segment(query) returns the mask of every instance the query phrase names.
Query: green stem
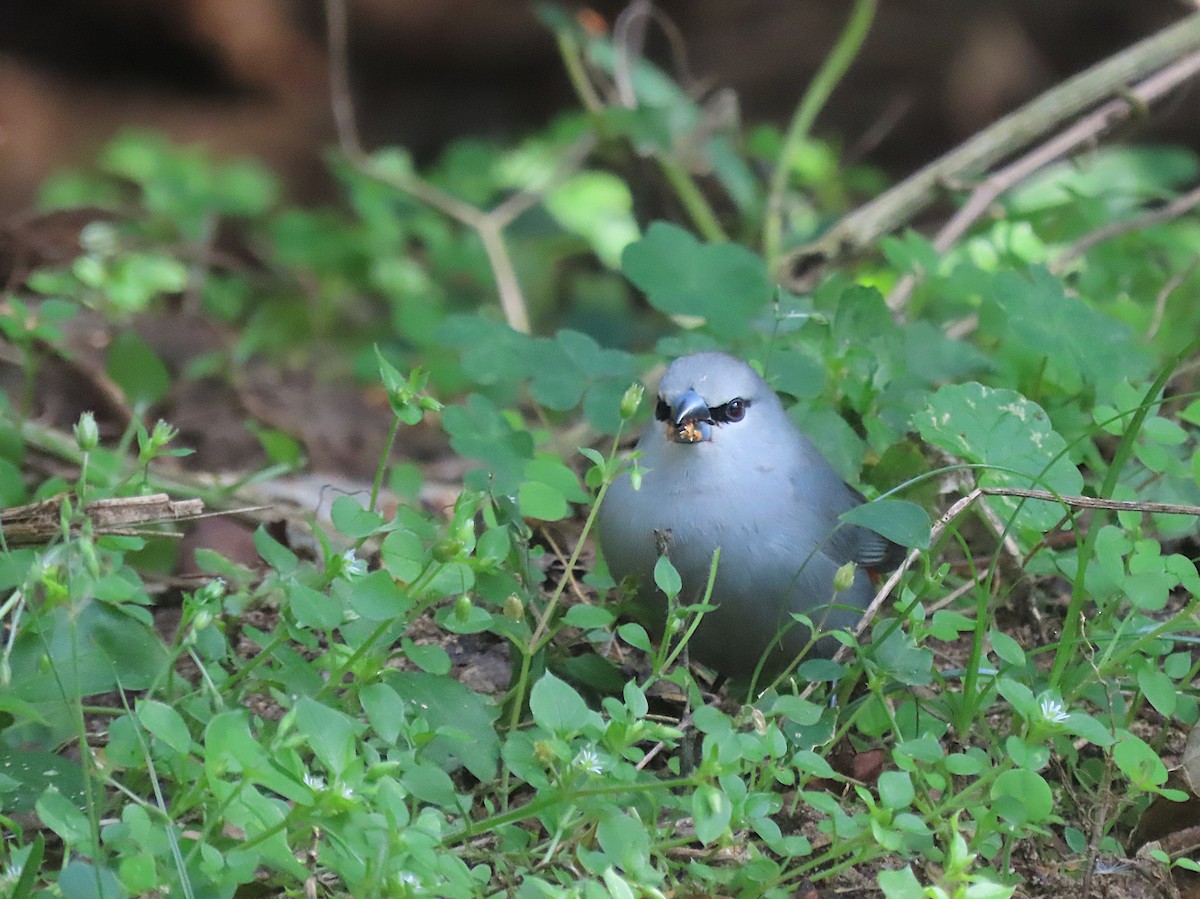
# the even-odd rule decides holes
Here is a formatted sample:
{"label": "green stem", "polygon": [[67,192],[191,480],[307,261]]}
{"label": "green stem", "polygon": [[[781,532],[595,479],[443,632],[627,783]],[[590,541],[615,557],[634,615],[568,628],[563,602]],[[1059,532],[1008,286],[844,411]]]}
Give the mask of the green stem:
{"label": "green stem", "polygon": [[657,780],[636,784],[619,784],[589,787],[576,787],[569,790],[556,790],[533,800],[518,808],[497,814],[467,826],[446,836],[442,841],[442,846],[450,846],[479,834],[527,819],[565,800],[575,803],[581,797],[616,795],[664,791],[698,786],[696,778],[678,778],[664,781]]}
{"label": "green stem", "polygon": [[393,414],[393,417],[383,451],[375,474],[370,497],[369,511],[375,512],[379,495],[381,491],[382,484],[394,444],[396,440],[400,426],[400,419]]}
{"label": "green stem", "polygon": [[[1050,686],[1061,691],[1061,682],[1069,665],[1075,658],[1081,632],[1081,624],[1084,608],[1090,597],[1086,589],[1086,574],[1089,563],[1095,556],[1098,537],[1110,513],[1097,509],[1078,553],[1078,562],[1071,595],[1049,681]],[[1122,439],[1118,445],[1098,494],[1100,498],[1107,499],[1112,497],[1118,485],[1121,471],[1134,452],[1137,437],[1147,416],[1178,366],[1200,347],[1200,339],[1191,342],[1165,366],[1145,393],[1142,402],[1133,415]]]}
{"label": "green stem", "polygon": [[714,242],[728,242],[728,237],[718,220],[714,211],[691,176],[680,163],[665,156],[659,156],[658,161],[665,176],[671,185],[696,229],[706,240]]}
{"label": "green stem", "polygon": [[782,237],[783,201],[793,160],[801,143],[806,139],[817,116],[859,52],[875,16],[878,0],[856,0],[850,17],[838,41],[814,77],[796,109],[789,126],[771,178],[762,238],[764,254],[772,271],[776,264]]}
{"label": "green stem", "polygon": [[589,114],[596,115],[602,111],[605,105],[588,77],[579,43],[574,36],[564,30],[559,30],[556,35],[557,44],[570,82],[581,103]]}

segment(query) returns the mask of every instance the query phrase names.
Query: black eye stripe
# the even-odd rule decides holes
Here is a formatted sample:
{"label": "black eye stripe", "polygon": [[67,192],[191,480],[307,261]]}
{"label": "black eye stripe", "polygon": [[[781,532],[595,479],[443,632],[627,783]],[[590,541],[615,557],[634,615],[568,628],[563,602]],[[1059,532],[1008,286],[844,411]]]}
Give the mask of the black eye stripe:
{"label": "black eye stripe", "polygon": [[[750,400],[738,397],[724,404],[711,408],[708,423],[715,424],[735,423],[743,419],[747,410],[751,404]],[[665,400],[659,397],[655,410],[655,417],[657,421],[667,422],[673,419],[671,407]]]}

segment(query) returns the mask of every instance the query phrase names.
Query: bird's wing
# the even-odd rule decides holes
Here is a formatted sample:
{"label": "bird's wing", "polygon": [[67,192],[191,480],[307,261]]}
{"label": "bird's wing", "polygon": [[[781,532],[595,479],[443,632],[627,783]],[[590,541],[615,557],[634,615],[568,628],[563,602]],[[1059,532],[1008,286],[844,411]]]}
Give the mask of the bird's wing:
{"label": "bird's wing", "polygon": [[863,495],[843,482],[823,458],[809,456],[800,470],[792,476],[792,481],[798,495],[798,506],[806,510],[821,532],[818,538],[822,552],[839,566],[852,562],[864,568],[888,570],[897,566],[904,559],[904,548],[875,532],[860,526],[841,523],[839,519],[844,512],[866,501]]}

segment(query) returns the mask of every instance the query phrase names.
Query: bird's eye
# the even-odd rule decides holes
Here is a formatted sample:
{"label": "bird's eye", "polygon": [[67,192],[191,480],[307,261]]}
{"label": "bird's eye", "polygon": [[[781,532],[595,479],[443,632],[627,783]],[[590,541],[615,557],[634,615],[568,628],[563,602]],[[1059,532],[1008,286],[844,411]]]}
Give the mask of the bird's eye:
{"label": "bird's eye", "polygon": [[712,409],[712,418],[715,423],[721,424],[738,422],[743,419],[751,401],[740,397]]}
{"label": "bird's eye", "polygon": [[671,411],[670,407],[666,401],[660,398],[659,397],[655,411],[655,418],[659,421],[668,421],[671,417]]}

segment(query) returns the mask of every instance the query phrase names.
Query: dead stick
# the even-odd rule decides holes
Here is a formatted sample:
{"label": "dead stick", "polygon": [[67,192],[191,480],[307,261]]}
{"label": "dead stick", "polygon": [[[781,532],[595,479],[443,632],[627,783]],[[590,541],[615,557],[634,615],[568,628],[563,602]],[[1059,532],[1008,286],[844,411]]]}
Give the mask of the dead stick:
{"label": "dead stick", "polygon": [[[1200,72],[1200,52],[1194,52],[1138,83],[1124,96],[1110,101],[1003,168],[990,175],[972,191],[966,202],[942,228],[932,242],[937,253],[946,253],[999,197],[1040,170],[1090,142]],[[897,312],[905,305],[919,276],[909,273],[900,279],[887,298],[889,308]]]}
{"label": "dead stick", "polygon": [[861,252],[917,215],[938,197],[944,185],[976,178],[992,166],[1055,129],[1058,125],[1108,97],[1119,95],[1130,85],[1200,48],[1200,12],[1197,12],[1058,85],[1006,116],[870,202],[848,214],[818,240],[791,253],[784,263],[781,281],[787,287],[806,280],[814,268],[827,265],[843,255]]}

